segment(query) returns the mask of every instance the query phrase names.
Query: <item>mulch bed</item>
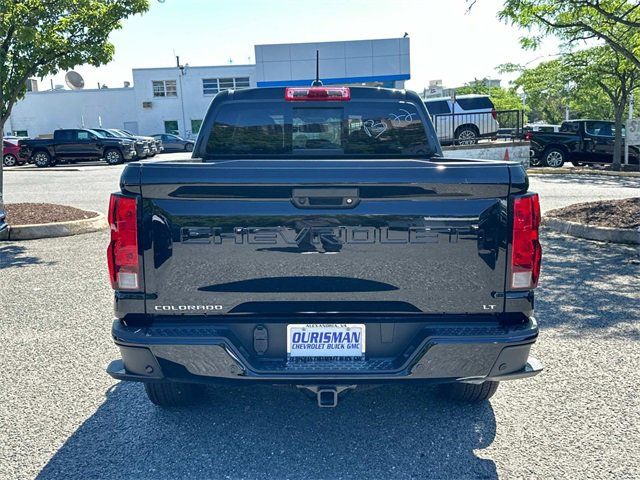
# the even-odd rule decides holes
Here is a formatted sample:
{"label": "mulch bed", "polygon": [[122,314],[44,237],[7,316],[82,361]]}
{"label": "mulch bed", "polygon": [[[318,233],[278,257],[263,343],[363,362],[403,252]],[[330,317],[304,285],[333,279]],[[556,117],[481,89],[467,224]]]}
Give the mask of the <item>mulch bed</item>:
{"label": "mulch bed", "polygon": [[640,228],[640,197],[621,200],[611,200],[576,204],[549,212],[549,216],[560,219],[589,225],[622,229],[635,229]]}
{"label": "mulch bed", "polygon": [[54,223],[92,218],[97,216],[97,213],[91,212],[68,206],[62,205],[43,203],[16,203],[5,205],[7,217],[7,222],[11,225],[26,225],[35,224]]}

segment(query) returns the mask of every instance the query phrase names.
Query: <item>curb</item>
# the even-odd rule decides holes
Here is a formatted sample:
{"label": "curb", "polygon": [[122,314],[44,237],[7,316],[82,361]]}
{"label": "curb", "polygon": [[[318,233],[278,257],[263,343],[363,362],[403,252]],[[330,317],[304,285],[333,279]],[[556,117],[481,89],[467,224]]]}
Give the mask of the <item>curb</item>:
{"label": "curb", "polygon": [[557,218],[544,216],[541,223],[552,230],[576,237],[605,242],[631,244],[640,245],[640,230],[622,229],[589,225],[563,220]]}
{"label": "curb", "polygon": [[567,174],[604,176],[621,177],[631,177],[640,178],[640,172],[622,172],[610,171],[594,171],[576,170],[564,168],[547,169],[532,167],[527,170],[527,175],[563,175]]}
{"label": "curb", "polygon": [[[33,168],[22,166],[17,167],[4,167],[4,172],[36,172],[59,171],[85,171],[85,167],[82,166],[78,167],[53,167],[41,168],[33,167]],[[93,169],[100,166],[86,166]],[[107,167],[106,165],[103,167]]]}
{"label": "curb", "polygon": [[92,218],[63,222],[40,224],[10,226],[0,234],[0,240],[27,240],[68,236],[90,233],[102,230],[107,228],[108,224],[104,215],[98,212],[88,211],[99,214]]}

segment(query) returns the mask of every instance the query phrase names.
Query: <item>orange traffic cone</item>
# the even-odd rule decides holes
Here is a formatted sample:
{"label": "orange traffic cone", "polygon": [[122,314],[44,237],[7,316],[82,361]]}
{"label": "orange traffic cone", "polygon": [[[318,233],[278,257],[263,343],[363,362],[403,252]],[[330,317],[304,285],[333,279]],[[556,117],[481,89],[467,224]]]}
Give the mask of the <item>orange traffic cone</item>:
{"label": "orange traffic cone", "polygon": [[505,152],[503,160],[505,161],[509,161],[510,160],[510,156],[508,148],[504,150],[506,151]]}

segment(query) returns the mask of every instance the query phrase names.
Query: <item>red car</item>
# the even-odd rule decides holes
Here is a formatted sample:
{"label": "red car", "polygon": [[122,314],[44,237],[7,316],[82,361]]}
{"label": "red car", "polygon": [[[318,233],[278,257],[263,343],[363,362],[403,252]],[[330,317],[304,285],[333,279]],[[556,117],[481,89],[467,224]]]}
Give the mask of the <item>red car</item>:
{"label": "red car", "polygon": [[20,149],[18,145],[7,140],[3,140],[3,165],[8,167],[10,166],[21,165],[25,163],[25,161],[19,157],[19,151]]}

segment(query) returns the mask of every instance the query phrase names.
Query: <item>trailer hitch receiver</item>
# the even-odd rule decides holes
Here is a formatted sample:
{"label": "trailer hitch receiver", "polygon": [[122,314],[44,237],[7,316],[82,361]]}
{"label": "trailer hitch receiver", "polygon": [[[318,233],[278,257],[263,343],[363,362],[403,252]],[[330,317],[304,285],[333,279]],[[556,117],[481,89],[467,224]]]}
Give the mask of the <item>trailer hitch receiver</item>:
{"label": "trailer hitch receiver", "polygon": [[323,408],[334,408],[338,405],[339,396],[342,392],[355,389],[357,385],[298,385],[298,389],[304,389],[309,391],[316,395],[318,407]]}

